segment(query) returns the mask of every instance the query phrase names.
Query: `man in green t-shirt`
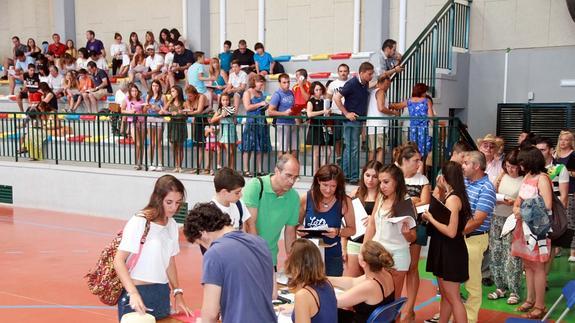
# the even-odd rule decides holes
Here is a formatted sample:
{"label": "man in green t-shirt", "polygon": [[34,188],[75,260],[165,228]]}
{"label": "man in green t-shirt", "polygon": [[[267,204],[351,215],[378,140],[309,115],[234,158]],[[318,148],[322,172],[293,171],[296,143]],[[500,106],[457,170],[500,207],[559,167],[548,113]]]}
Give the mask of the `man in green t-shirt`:
{"label": "man in green t-shirt", "polygon": [[299,171],[300,165],[298,160],[290,154],[284,154],[277,162],[274,173],[271,175],[255,178],[248,182],[243,191],[243,201],[246,205],[251,215],[248,221],[250,227],[255,226],[258,235],[266,241],[271,252],[274,266],[277,266],[278,242],[283,228],[284,234],[284,240],[286,253],[289,254],[292,242],[296,239],[296,228],[298,224],[300,201],[299,195],[292,187],[299,178]]}

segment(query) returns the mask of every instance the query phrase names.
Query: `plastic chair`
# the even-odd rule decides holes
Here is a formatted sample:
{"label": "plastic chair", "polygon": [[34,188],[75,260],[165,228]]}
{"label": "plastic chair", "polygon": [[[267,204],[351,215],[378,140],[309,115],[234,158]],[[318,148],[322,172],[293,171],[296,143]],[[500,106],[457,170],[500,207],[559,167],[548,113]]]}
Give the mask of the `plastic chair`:
{"label": "plastic chair", "polygon": [[375,309],[369,317],[366,323],[390,323],[394,322],[399,316],[401,312],[401,309],[407,300],[407,297],[402,297],[397,300],[389,304],[383,305]]}
{"label": "plastic chair", "polygon": [[567,314],[575,304],[575,280],[571,280],[562,288],[562,293],[555,302],[550,309],[546,315],[540,320],[521,318],[510,318],[506,319],[505,323],[511,323],[534,322],[544,322],[548,319],[559,303],[565,297],[567,307],[561,314],[555,322],[560,323]]}

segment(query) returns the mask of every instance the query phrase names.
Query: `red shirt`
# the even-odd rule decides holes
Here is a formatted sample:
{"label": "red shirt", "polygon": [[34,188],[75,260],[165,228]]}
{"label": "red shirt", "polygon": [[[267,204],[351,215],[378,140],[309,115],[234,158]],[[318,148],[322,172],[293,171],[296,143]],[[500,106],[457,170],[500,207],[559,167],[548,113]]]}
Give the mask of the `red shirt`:
{"label": "red shirt", "polygon": [[53,43],[48,46],[48,52],[52,52],[53,53],[55,57],[59,57],[63,56],[63,55],[67,49],[66,45],[62,43],[55,44],[57,43]]}
{"label": "red shirt", "polygon": [[[298,108],[305,108],[307,105],[307,100],[303,98],[302,90],[299,84],[294,85],[294,86],[292,90],[295,98],[294,107]],[[310,87],[310,83],[306,81],[303,85],[304,90],[309,93]]]}

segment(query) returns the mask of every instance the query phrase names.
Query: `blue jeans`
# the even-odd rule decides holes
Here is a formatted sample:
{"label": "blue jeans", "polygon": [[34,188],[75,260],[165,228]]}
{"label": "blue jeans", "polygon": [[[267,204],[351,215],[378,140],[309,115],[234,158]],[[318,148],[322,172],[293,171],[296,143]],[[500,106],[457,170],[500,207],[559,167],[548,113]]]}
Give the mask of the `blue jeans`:
{"label": "blue jeans", "polygon": [[[170,288],[168,284],[151,284],[147,285],[137,285],[136,287],[146,307],[153,310],[146,313],[152,314],[157,319],[161,319],[170,316]],[[126,290],[123,290],[118,303],[118,317],[120,322],[123,315],[134,311],[129,305],[129,298],[127,295]]]}
{"label": "blue jeans", "polygon": [[362,123],[358,121],[343,121],[343,140],[345,145],[342,158],[343,171],[347,179],[352,180],[359,180],[359,155],[360,139],[361,129]]}

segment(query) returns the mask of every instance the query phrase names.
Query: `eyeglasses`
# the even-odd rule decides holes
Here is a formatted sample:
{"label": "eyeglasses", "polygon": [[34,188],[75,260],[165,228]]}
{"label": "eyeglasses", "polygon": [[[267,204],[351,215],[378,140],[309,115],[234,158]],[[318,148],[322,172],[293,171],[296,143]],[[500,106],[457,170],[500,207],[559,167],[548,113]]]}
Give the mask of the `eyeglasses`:
{"label": "eyeglasses", "polygon": [[300,176],[296,175],[292,175],[284,172],[280,170],[280,173],[282,177],[290,182],[294,183],[300,180]]}

